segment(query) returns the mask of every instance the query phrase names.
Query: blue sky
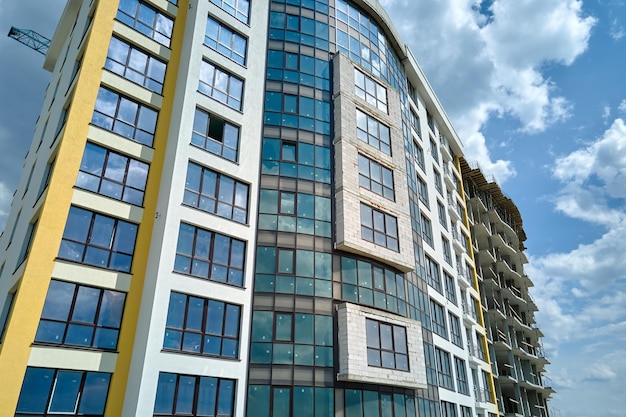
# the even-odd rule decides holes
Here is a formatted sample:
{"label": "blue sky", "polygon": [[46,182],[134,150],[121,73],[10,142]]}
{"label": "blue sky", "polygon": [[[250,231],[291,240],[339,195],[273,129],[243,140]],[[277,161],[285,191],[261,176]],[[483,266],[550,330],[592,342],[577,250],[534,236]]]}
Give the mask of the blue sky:
{"label": "blue sky", "polygon": [[[381,0],[423,68],[464,143],[468,161],[477,161],[486,173],[496,175],[505,193],[517,203],[524,220],[530,262],[525,270],[535,282],[533,294],[541,311],[537,317],[546,335],[544,344],[552,364],[547,369],[557,393],[550,404],[554,417],[626,416],[626,392],[619,376],[626,374],[626,238],[626,151],[626,0]],[[13,191],[16,187],[49,76],[42,68],[43,56],[3,36],[11,25],[33,29],[51,37],[65,0],[0,0],[0,146],[0,229],[4,226]]]}

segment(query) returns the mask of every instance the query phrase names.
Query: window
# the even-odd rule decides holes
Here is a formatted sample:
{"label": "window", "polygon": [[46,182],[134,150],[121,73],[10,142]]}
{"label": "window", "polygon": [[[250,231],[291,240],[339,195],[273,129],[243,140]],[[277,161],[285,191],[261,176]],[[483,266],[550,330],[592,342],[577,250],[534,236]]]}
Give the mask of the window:
{"label": "window", "polygon": [[26,235],[22,245],[18,259],[18,267],[26,259],[30,251],[37,228],[38,222],[38,218],[33,221],[33,222],[29,223]]}
{"label": "window", "polygon": [[76,182],[76,186],[111,198],[139,206],[143,204],[144,193],[146,185],[149,165],[140,161],[109,150],[98,145],[88,142],[86,145]]}
{"label": "window", "polygon": [[457,299],[455,281],[453,277],[446,272],[444,270],[445,284],[445,294],[447,299],[455,305],[459,305],[457,303]]}
{"label": "window", "polygon": [[456,345],[463,348],[462,336],[461,331],[460,322],[459,318],[455,315],[449,312],[449,320],[451,337],[451,341]]}
{"label": "window", "polygon": [[39,199],[49,184],[50,179],[53,171],[55,162],[56,161],[55,159],[46,164],[46,165],[43,177],[40,186],[37,199]]}
{"label": "window", "polygon": [[435,187],[438,192],[442,197],[444,195],[443,191],[442,178],[440,173],[433,167],[433,171]]}
{"label": "window", "polygon": [[382,111],[387,112],[387,92],[386,88],[371,78],[355,68],[355,92],[358,97],[366,101],[371,105]]}
{"label": "window", "polygon": [[432,225],[430,219],[427,218],[424,214],[420,214],[421,220],[422,237],[423,239],[429,246],[434,247],[433,240],[432,229]]}
{"label": "window", "polygon": [[331,163],[330,150],[328,147],[320,146],[299,142],[269,138],[263,138],[262,169],[261,173],[267,175],[277,175],[288,177],[320,182],[330,184],[331,180],[331,174],[330,169]]}
{"label": "window", "polygon": [[430,150],[432,158],[433,158],[438,165],[439,162],[439,155],[437,145],[433,139],[431,137],[430,142]]}
{"label": "window", "polygon": [[[468,263],[466,261],[465,268],[465,277],[468,283],[473,284],[473,270],[472,266]],[[461,234],[462,238],[465,236],[462,232]]]}
{"label": "window", "polygon": [[430,128],[434,133],[435,130],[435,122],[433,117],[431,113],[427,111],[427,123]]}
{"label": "window", "polygon": [[431,317],[433,332],[446,339],[448,339],[446,324],[446,319],[445,308],[441,305],[435,301],[431,299],[430,301]]}
{"label": "window", "polygon": [[229,304],[216,300],[203,298],[172,292],[170,298],[164,340],[163,349],[229,358],[238,358],[239,352],[240,306]]}
{"label": "window", "polygon": [[444,257],[444,261],[450,265],[452,265],[452,260],[451,249],[449,240],[442,235],[441,236],[443,253]]}
{"label": "window", "polygon": [[164,80],[166,67],[165,63],[117,38],[113,37],[110,43],[106,61],[105,62],[105,68],[158,94],[162,94]]}
{"label": "window", "polygon": [[35,342],[90,347],[112,350],[116,350],[125,301],[126,293],[52,280],[49,286],[41,318],[35,338]]}
{"label": "window", "polygon": [[152,146],[157,120],[157,111],[129,99],[103,87],[100,87],[91,123],[102,128],[118,134],[147,146]]}
{"label": "window", "polygon": [[248,0],[211,0],[211,2],[224,10],[242,22],[247,24],[249,19],[250,1]]}
{"label": "window", "polygon": [[159,376],[154,411],[154,416],[175,416],[179,415],[196,416],[226,417],[234,415],[235,394],[236,380],[202,376],[181,375],[161,372]]}
{"label": "window", "polygon": [[188,168],[183,203],[234,221],[243,224],[247,222],[248,201],[249,187],[245,184],[232,178],[191,162],[188,162]]}
{"label": "window", "polygon": [[411,126],[415,131],[420,138],[421,136],[421,129],[419,117],[418,117],[413,110],[410,110],[410,122]]}
{"label": "window", "polygon": [[420,201],[422,201],[428,208],[429,204],[429,201],[428,190],[426,182],[418,175],[417,178],[418,197]]}
{"label": "window", "polygon": [[16,416],[26,416],[30,417],[59,415],[68,416],[88,415],[94,417],[103,416],[108,393],[111,374],[106,373],[27,367],[16,409]]}
{"label": "window", "polygon": [[241,65],[245,64],[247,44],[247,40],[233,30],[209,16],[207,22],[204,44],[237,63]]}
{"label": "window", "polygon": [[359,185],[390,200],[394,201],[394,192],[393,171],[386,167],[360,154],[359,155]]}
{"label": "window", "polygon": [[331,198],[302,193],[293,193],[274,190],[261,189],[260,196],[258,227],[263,230],[276,230],[284,232],[290,232],[327,237],[331,237],[332,233],[331,220]]}
{"label": "window", "polygon": [[406,327],[386,323],[366,318],[366,329],[367,351],[368,365],[372,366],[405,371],[409,371],[406,331]]}
{"label": "window", "polygon": [[413,144],[414,154],[413,156],[414,160],[422,170],[423,171],[425,171],[425,161],[423,148],[418,144],[414,142]]}
{"label": "window", "polygon": [[[461,417],[473,417],[473,413],[471,408],[466,406],[460,405]],[[495,414],[489,413],[490,417],[493,416],[495,416]]]}
{"label": "window", "polygon": [[427,280],[428,284],[436,290],[442,294],[442,286],[439,265],[429,257],[425,256],[426,265],[425,265]]}
{"label": "window", "polygon": [[458,389],[461,394],[469,395],[469,386],[467,383],[467,369],[465,366],[465,361],[455,356],[454,359],[454,366],[456,369],[456,384]]}
{"label": "window", "polygon": [[455,403],[448,402],[444,401],[441,401],[441,407],[442,417],[457,417],[457,408]]}
{"label": "window", "polygon": [[181,223],[179,232],[174,269],[177,272],[215,281],[243,287],[243,271],[245,259],[245,242],[214,232]]}
{"label": "window", "polygon": [[[0,313],[0,344],[2,343],[4,335],[6,331],[11,313],[12,308],[15,300],[15,291],[8,293],[6,298],[2,309]],[[0,268],[0,279],[4,268],[4,263]]]}
{"label": "window", "polygon": [[448,230],[448,223],[446,210],[445,206],[441,202],[437,201],[438,212],[438,216],[440,224],[442,225],[445,230]]}
{"label": "window", "polygon": [[138,0],[121,0],[116,17],[120,21],[161,44],[167,47],[170,47],[173,25],[173,20],[149,6]]}
{"label": "window", "polygon": [[357,137],[361,140],[380,150],[388,155],[391,155],[390,135],[390,131],[389,127],[383,124],[376,119],[357,109],[356,111],[357,123]]}
{"label": "window", "polygon": [[195,113],[191,143],[208,151],[236,163],[238,155],[238,145],[240,132],[240,128],[229,122],[214,114],[210,114],[196,107]]}
{"label": "window", "polygon": [[447,389],[454,390],[454,384],[451,365],[450,357],[449,353],[436,347],[435,350],[435,356],[437,367],[437,371],[439,383],[439,386]]}
{"label": "window", "polygon": [[395,217],[361,203],[361,235],[362,239],[398,252],[399,250],[398,239],[397,220]]}
{"label": "window", "polygon": [[7,249],[10,246],[13,241],[21,215],[21,210],[19,210],[14,222],[11,230],[11,234],[9,236],[9,241],[7,245]]}
{"label": "window", "polygon": [[239,111],[242,109],[243,85],[243,81],[218,67],[213,64],[203,60],[201,66],[198,90],[202,93],[222,103]]}
{"label": "window", "polygon": [[124,272],[130,272],[138,225],[72,206],[70,209],[58,256],[63,259],[111,269]]}

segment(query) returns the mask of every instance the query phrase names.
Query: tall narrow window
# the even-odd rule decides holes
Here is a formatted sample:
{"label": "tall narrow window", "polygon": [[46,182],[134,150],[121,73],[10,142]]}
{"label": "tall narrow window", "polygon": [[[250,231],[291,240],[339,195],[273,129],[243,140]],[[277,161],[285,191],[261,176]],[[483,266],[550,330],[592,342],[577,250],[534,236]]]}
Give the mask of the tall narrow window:
{"label": "tall narrow window", "polygon": [[447,329],[446,324],[446,318],[445,309],[442,305],[431,299],[430,301],[431,315],[432,324],[433,332],[446,339],[448,339]]}
{"label": "tall narrow window", "polygon": [[451,390],[455,390],[454,383],[451,362],[450,355],[449,353],[436,347],[435,350],[435,356],[437,367],[437,371],[439,383],[439,386]]}

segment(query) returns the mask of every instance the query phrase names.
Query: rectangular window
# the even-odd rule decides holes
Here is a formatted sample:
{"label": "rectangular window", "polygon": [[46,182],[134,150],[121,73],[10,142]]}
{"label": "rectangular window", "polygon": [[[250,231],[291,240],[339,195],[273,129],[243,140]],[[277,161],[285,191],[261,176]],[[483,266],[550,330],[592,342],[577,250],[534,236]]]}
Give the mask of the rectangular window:
{"label": "rectangular window", "polygon": [[439,154],[437,145],[433,139],[431,137],[430,142],[430,150],[432,158],[434,159],[437,164],[439,164]]}
{"label": "rectangular window", "polygon": [[38,193],[37,200],[38,200],[46,189],[49,184],[50,179],[53,171],[56,160],[55,158],[54,160],[53,160],[46,164],[45,170],[42,179]]}
{"label": "rectangular window", "polygon": [[398,238],[397,219],[393,216],[361,203],[361,235],[362,239],[398,252],[399,251]]}
{"label": "rectangular window", "polygon": [[109,373],[27,367],[16,409],[16,416],[40,417],[57,415],[70,416],[88,415],[92,417],[100,417],[104,415],[111,376]]}
{"label": "rectangular window", "polygon": [[389,127],[380,122],[376,119],[357,109],[356,111],[357,125],[357,137],[364,142],[369,144],[375,148],[391,156],[390,131]]}
{"label": "rectangular window", "polygon": [[121,0],[116,17],[120,21],[161,44],[169,48],[171,40],[173,25],[173,20],[153,8],[138,0]]}
{"label": "rectangular window", "polygon": [[447,329],[446,325],[446,321],[445,308],[441,305],[435,301],[431,299],[430,302],[431,316],[432,326],[433,332],[446,339],[448,339]]}
{"label": "rectangular window", "polygon": [[[0,344],[2,343],[5,332],[8,325],[9,319],[14,302],[15,298],[15,291],[8,293],[6,298],[1,312],[0,313]],[[4,263],[0,268],[0,279],[4,268]]]}
{"label": "rectangular window", "polygon": [[452,342],[459,347],[463,347],[462,337],[460,323],[460,319],[455,315],[449,312],[449,319],[451,338]]}
{"label": "rectangular window", "polygon": [[455,305],[457,305],[457,299],[455,281],[453,277],[446,272],[444,271],[445,282],[445,286],[446,298]]}
{"label": "rectangular window", "polygon": [[134,224],[73,206],[70,209],[61,244],[58,257],[62,259],[68,260],[124,272],[130,272],[138,226]]}
{"label": "rectangular window", "polygon": [[457,408],[455,403],[447,402],[445,401],[441,401],[441,411],[442,417],[457,417]]}
{"label": "rectangular window", "polygon": [[394,190],[393,171],[377,162],[359,154],[359,185],[362,187],[367,189],[392,201],[394,201]]}
{"label": "rectangular window", "polygon": [[442,235],[441,236],[442,246],[444,258],[444,261],[450,265],[452,265],[452,260],[451,249],[449,240]]}
{"label": "rectangular window", "polygon": [[428,284],[436,290],[442,294],[442,286],[440,272],[440,268],[438,264],[428,256],[425,256],[426,265],[425,265],[427,280]]}
{"label": "rectangular window", "polygon": [[420,138],[421,138],[421,131],[420,120],[413,110],[410,110],[410,122],[411,126],[415,131]]}
{"label": "rectangular window", "polygon": [[249,20],[250,2],[249,0],[212,0],[210,1],[231,15],[242,22],[247,24]]}
{"label": "rectangular window", "polygon": [[239,358],[240,306],[226,303],[218,300],[208,299],[172,292],[170,298],[163,345],[163,349],[229,358]]}
{"label": "rectangular window", "polygon": [[[473,413],[471,408],[466,406],[460,405],[461,417],[473,417]],[[490,417],[495,416],[495,414],[489,413],[489,415]]]}
{"label": "rectangular window", "polygon": [[166,63],[144,52],[117,38],[113,37],[110,43],[105,64],[106,69],[161,95],[162,93],[166,67]]}
{"label": "rectangular window", "polygon": [[435,187],[438,192],[442,197],[444,195],[441,175],[433,166],[433,171]]}
{"label": "rectangular window", "polygon": [[420,214],[421,221],[422,237],[423,239],[429,246],[434,247],[433,239],[432,226],[430,219],[427,218],[424,214]]}
{"label": "rectangular window", "polygon": [[417,178],[417,182],[418,196],[419,200],[423,202],[428,208],[429,206],[429,201],[428,188],[426,183],[418,174]]}
{"label": "rectangular window", "polygon": [[88,142],[85,147],[76,183],[77,187],[138,206],[143,204],[144,193],[146,185],[149,165],[138,160],[128,157],[95,144]]}
{"label": "rectangular window", "polygon": [[366,331],[367,349],[368,365],[372,366],[405,371],[409,371],[408,356],[408,350],[406,334],[406,328],[401,326],[386,323],[366,318]]}
{"label": "rectangular window", "polygon": [[450,355],[449,353],[436,347],[435,350],[435,356],[437,367],[437,371],[439,383],[440,387],[452,390],[454,390],[454,383],[451,364]]}
{"label": "rectangular window", "polygon": [[243,224],[247,223],[249,189],[248,185],[229,177],[189,161],[188,166],[183,203],[198,208],[202,210]]}
{"label": "rectangular window", "polygon": [[289,232],[328,237],[332,236],[331,217],[331,198],[316,196],[310,194],[300,193],[280,192],[276,190],[261,189],[260,196],[258,227],[263,230],[277,230],[283,232]]}
{"label": "rectangular window", "polygon": [[60,281],[52,280],[49,286],[40,322],[35,337],[35,342],[88,347],[111,350],[116,350],[126,295],[122,292],[74,284]]}
{"label": "rectangular window", "polygon": [[202,376],[183,375],[161,372],[159,376],[153,416],[175,416],[179,415],[221,417],[230,417],[234,415],[235,394],[236,380]]}
{"label": "rectangular window", "polygon": [[211,153],[215,154],[236,163],[238,155],[238,147],[240,132],[240,128],[232,123],[228,122],[217,115],[206,112],[196,107],[191,143],[204,149]]}
{"label": "rectangular window", "polygon": [[198,91],[226,105],[239,111],[242,111],[243,85],[243,81],[235,76],[207,61],[203,60],[201,65],[200,76]]}
{"label": "rectangular window", "polygon": [[22,243],[22,245],[18,259],[18,267],[26,259],[30,251],[33,241],[37,228],[38,223],[38,219],[36,219],[29,224],[25,238]]}
{"label": "rectangular window", "polygon": [[245,65],[247,45],[247,40],[232,29],[226,26],[220,22],[209,16],[207,20],[204,43],[205,45],[241,65]]}
{"label": "rectangular window", "polygon": [[181,222],[179,232],[174,269],[177,272],[215,281],[242,287],[244,282],[245,242],[234,238],[186,224]]}
{"label": "rectangular window", "polygon": [[440,224],[442,225],[445,230],[448,230],[448,223],[446,210],[445,205],[438,201],[437,203],[438,209],[438,216]]}
{"label": "rectangular window", "polygon": [[103,87],[100,87],[91,123],[102,128],[118,134],[147,146],[152,146],[153,144],[158,112],[144,105],[140,104]]}
{"label": "rectangular window", "polygon": [[355,92],[358,97],[366,101],[374,107],[386,113],[387,113],[387,92],[386,88],[372,78],[355,68]]}
{"label": "rectangular window", "polygon": [[413,156],[414,160],[422,170],[423,171],[425,171],[425,160],[423,148],[418,144],[415,142],[413,142],[414,155]]}

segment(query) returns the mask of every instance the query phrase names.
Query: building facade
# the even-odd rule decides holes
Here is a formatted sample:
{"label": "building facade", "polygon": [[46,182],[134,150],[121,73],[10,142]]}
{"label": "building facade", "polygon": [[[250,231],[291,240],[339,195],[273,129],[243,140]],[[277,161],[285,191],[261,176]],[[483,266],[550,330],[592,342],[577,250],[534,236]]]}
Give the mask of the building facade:
{"label": "building facade", "polygon": [[[68,0],[44,63],[51,79],[0,245],[0,415],[175,416],[300,416],[323,417],[495,416],[502,413],[536,417],[548,394],[540,381],[522,377],[540,374],[545,363],[514,344],[505,355],[494,338],[489,303],[499,297],[475,263],[475,237],[466,204],[463,146],[419,66],[377,0]],[[521,372],[512,391],[495,365],[505,356]],[[509,334],[536,347],[538,333],[514,323]],[[513,411],[509,406],[512,400],[527,404]]]}

